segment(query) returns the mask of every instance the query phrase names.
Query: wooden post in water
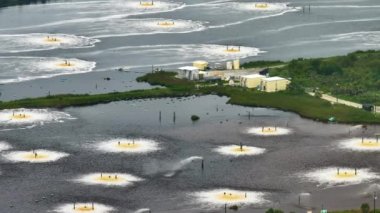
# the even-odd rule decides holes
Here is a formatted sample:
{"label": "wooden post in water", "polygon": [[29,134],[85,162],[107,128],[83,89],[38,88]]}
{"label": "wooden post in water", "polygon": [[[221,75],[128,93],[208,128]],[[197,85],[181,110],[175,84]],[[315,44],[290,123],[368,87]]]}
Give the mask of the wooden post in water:
{"label": "wooden post in water", "polygon": [[159,111],[159,121],[161,124],[161,111]]}
{"label": "wooden post in water", "polygon": [[298,204],[300,207],[301,205],[301,195],[299,195]]}
{"label": "wooden post in water", "polygon": [[176,112],[173,112],[173,123],[177,122],[176,121]]}

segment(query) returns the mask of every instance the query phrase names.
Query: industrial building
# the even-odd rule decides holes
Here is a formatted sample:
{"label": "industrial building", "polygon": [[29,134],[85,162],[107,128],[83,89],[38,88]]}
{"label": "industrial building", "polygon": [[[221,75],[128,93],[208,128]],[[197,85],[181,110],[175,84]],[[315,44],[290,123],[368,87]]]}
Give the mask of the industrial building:
{"label": "industrial building", "polygon": [[194,61],[193,63],[193,67],[197,67],[199,70],[204,71],[208,69],[208,63],[207,61],[199,60],[198,61]]}
{"label": "industrial building", "polygon": [[185,66],[183,67],[179,67],[178,70],[179,70],[178,75],[179,78],[185,78],[191,80],[198,80],[199,78],[199,69],[197,67],[191,66]]}
{"label": "industrial building", "polygon": [[275,92],[279,91],[286,90],[288,85],[290,84],[290,81],[284,78],[278,77],[270,77],[266,78],[263,78],[261,81],[260,89],[263,91],[268,92]]}
{"label": "industrial building", "polygon": [[262,80],[262,79],[266,78],[265,76],[258,74],[253,74],[249,75],[244,75],[240,77],[240,86],[250,88],[259,88],[261,84]]}

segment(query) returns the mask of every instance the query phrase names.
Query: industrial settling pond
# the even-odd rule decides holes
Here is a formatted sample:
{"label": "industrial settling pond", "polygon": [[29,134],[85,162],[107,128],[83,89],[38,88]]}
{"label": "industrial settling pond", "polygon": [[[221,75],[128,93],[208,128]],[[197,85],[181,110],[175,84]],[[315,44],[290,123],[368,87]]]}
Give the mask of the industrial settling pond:
{"label": "industrial settling pond", "polygon": [[[374,134],[380,131],[378,126],[368,126],[366,130],[361,126],[326,124],[304,119],[295,114],[270,109],[241,107],[226,104],[228,98],[213,96],[172,99],[125,101],[86,107],[59,109],[21,109],[0,111],[0,212],[14,213],[47,212],[92,212],[96,213],[119,212],[222,212],[234,205],[239,206],[239,212],[262,212],[272,207],[288,211],[303,212],[310,209],[318,211],[323,206],[329,209],[351,209],[371,200],[372,193],[378,190],[380,144]],[[0,100],[5,101],[23,98],[69,93],[80,94],[92,94],[150,88],[147,84],[135,82],[135,78],[151,71],[151,65],[171,69],[199,60],[222,62],[239,58],[243,61],[254,60],[286,60],[299,57],[320,57],[347,53],[355,50],[379,49],[378,10],[380,6],[378,0],[319,0],[308,2],[298,0],[261,2],[219,0],[147,1],[101,0],[58,1],[48,3],[4,8],[0,10]],[[226,45],[240,46],[239,51],[226,51]],[[200,120],[192,123],[190,115],[198,115]]]}
{"label": "industrial settling pond", "polygon": [[[69,108],[61,112],[24,110],[21,115],[17,114],[14,122],[1,125],[2,151],[0,186],[2,190],[1,206],[8,212],[75,212],[72,208],[93,208],[100,210],[95,212],[111,212],[115,210],[127,212],[149,209],[153,212],[223,212],[225,205],[238,204],[240,212],[263,212],[265,208],[273,207],[299,211],[307,209],[319,209],[322,204],[329,208],[351,208],[369,200],[372,192],[378,188],[377,181],[380,166],[377,157],[380,145],[370,138],[379,128],[372,126],[365,131],[365,141],[361,142],[362,126],[324,124],[303,119],[294,114],[269,109],[240,107],[225,104],[226,98],[213,96],[172,99],[146,100],[120,102],[81,108]],[[199,114],[200,120],[194,124],[190,119],[191,114]],[[18,121],[37,117],[35,121],[27,122]]]}

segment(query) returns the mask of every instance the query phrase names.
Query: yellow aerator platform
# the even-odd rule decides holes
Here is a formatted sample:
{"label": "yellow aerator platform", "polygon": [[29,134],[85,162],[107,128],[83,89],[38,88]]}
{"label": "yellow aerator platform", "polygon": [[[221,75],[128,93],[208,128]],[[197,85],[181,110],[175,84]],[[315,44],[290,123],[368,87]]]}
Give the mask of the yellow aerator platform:
{"label": "yellow aerator platform", "polygon": [[12,115],[11,114],[11,119],[16,120],[22,120],[31,118],[31,115],[30,115],[23,113],[16,113]]}
{"label": "yellow aerator platform", "polygon": [[221,201],[230,202],[237,202],[242,201],[246,199],[246,195],[242,193],[231,193],[226,192],[216,195],[216,199]]}
{"label": "yellow aerator platform", "polygon": [[46,42],[53,43],[58,43],[62,41],[59,39],[59,38],[47,36],[44,41]]}
{"label": "yellow aerator platform", "polygon": [[266,3],[256,3],[255,6],[255,8],[264,9],[268,8],[270,6]]}
{"label": "yellow aerator platform", "polygon": [[176,25],[175,24],[175,22],[173,21],[161,21],[156,24],[163,27],[168,27]]}
{"label": "yellow aerator platform", "polygon": [[154,2],[153,1],[149,2],[144,2],[140,1],[139,5],[143,7],[150,7],[154,6]]}

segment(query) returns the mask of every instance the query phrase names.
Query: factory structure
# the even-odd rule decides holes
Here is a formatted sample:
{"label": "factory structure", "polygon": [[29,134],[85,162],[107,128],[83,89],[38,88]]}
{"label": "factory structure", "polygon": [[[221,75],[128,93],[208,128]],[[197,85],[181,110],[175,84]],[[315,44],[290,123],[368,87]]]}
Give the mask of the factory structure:
{"label": "factory structure", "polygon": [[280,77],[274,76],[276,77],[267,77],[263,75],[257,74],[252,74],[250,75],[245,75],[240,77],[240,86],[248,88],[255,88],[262,91],[269,92],[274,92],[286,90],[289,84],[290,84],[290,80]]}
{"label": "factory structure", "polygon": [[239,86],[252,89],[255,89],[267,92],[274,92],[286,90],[290,84],[290,80],[277,76],[273,77],[268,77],[268,69],[242,69],[240,65],[240,59],[235,60],[226,62],[225,66],[223,66],[219,63],[215,63],[212,67],[207,61],[202,60],[194,61],[191,66],[184,66],[178,68],[178,73],[177,77],[191,80],[196,81],[214,81],[221,80],[227,82],[231,86]]}

